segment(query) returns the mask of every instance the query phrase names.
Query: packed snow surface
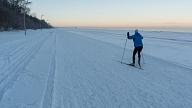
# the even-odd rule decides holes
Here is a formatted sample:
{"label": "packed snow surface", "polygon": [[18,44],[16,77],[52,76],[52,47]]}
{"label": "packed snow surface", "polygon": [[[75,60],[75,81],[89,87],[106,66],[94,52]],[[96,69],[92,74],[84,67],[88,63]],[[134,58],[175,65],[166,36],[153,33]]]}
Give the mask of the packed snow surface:
{"label": "packed snow surface", "polygon": [[[0,108],[192,108],[192,52],[192,33],[153,31],[139,31],[143,36],[144,47],[142,52],[141,65],[144,70],[136,68],[120,63],[119,61],[126,63],[132,63],[132,57],[133,43],[130,39],[126,41],[126,33],[134,34],[134,30],[121,30],[99,29],[77,28],[54,28],[56,29],[38,30],[27,30],[27,35],[25,36],[23,31],[3,32],[0,33]],[[122,57],[125,46],[125,51],[122,61]]]}

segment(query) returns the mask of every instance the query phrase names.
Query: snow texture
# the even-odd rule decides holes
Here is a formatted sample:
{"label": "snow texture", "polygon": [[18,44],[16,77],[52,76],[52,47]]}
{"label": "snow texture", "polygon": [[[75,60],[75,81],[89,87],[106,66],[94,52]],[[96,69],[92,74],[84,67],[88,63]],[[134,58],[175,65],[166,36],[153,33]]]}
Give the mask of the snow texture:
{"label": "snow texture", "polygon": [[[56,29],[38,30],[27,30],[27,35],[25,36],[23,31],[4,32],[0,33],[0,108],[192,108],[192,60],[191,56],[192,52],[192,33],[145,31],[138,31],[144,36],[144,48],[142,52],[141,65],[144,70],[142,70],[122,64],[117,61],[121,61],[126,40],[126,33],[134,34],[134,30],[121,30],[99,29],[77,28],[54,28]],[[128,63],[132,62],[133,41],[127,40],[127,41],[123,62]]]}

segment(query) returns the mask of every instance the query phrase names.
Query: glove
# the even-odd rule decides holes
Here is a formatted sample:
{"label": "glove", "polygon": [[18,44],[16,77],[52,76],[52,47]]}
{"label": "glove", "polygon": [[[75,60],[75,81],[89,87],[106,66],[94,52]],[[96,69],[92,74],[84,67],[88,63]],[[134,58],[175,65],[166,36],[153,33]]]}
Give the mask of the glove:
{"label": "glove", "polygon": [[127,36],[129,39],[129,32],[127,32]]}

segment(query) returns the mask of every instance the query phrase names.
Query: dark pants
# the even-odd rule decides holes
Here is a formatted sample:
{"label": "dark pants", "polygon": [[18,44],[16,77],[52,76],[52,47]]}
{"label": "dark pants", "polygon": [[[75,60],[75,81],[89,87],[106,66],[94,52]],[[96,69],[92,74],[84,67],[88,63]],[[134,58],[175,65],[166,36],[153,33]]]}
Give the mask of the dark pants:
{"label": "dark pants", "polygon": [[140,52],[142,51],[143,47],[144,46],[138,46],[140,47],[135,47],[135,50],[134,48],[132,59],[133,59],[133,63],[135,63],[135,56],[138,51],[138,60],[139,62],[141,57]]}

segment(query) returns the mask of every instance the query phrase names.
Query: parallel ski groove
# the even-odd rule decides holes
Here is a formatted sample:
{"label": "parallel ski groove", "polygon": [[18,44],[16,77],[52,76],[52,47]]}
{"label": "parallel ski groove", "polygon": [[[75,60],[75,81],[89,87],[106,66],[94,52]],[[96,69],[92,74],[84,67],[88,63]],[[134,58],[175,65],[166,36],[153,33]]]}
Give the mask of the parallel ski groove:
{"label": "parallel ski groove", "polygon": [[[28,39],[26,42],[22,42],[25,43],[25,45],[18,44],[17,48],[10,50],[9,53],[15,52],[15,49],[18,49],[20,47],[20,49],[22,49],[24,45],[28,46],[32,47],[27,49],[29,50],[26,51],[25,49],[24,51],[22,50],[23,51],[23,55],[14,55],[18,58],[16,60],[14,57],[13,61],[10,62],[10,64],[6,64],[6,68],[0,73],[3,73],[3,75],[1,75],[0,80],[0,101],[3,97],[2,98],[3,94],[7,89],[11,88],[13,84],[12,84],[17,78],[20,74],[20,72],[23,68],[27,66],[27,65],[40,48],[43,43],[50,37],[48,36],[42,36],[41,39],[37,39],[37,41],[32,43],[28,43]],[[22,45],[20,46],[18,45]]]}
{"label": "parallel ski groove", "polygon": [[43,100],[43,104],[42,108],[51,108],[52,106],[53,96],[54,88],[54,84],[55,70],[55,63],[56,59],[55,61],[56,55],[56,36],[55,36],[53,49],[52,52],[51,62],[49,75],[48,78],[45,92]]}

